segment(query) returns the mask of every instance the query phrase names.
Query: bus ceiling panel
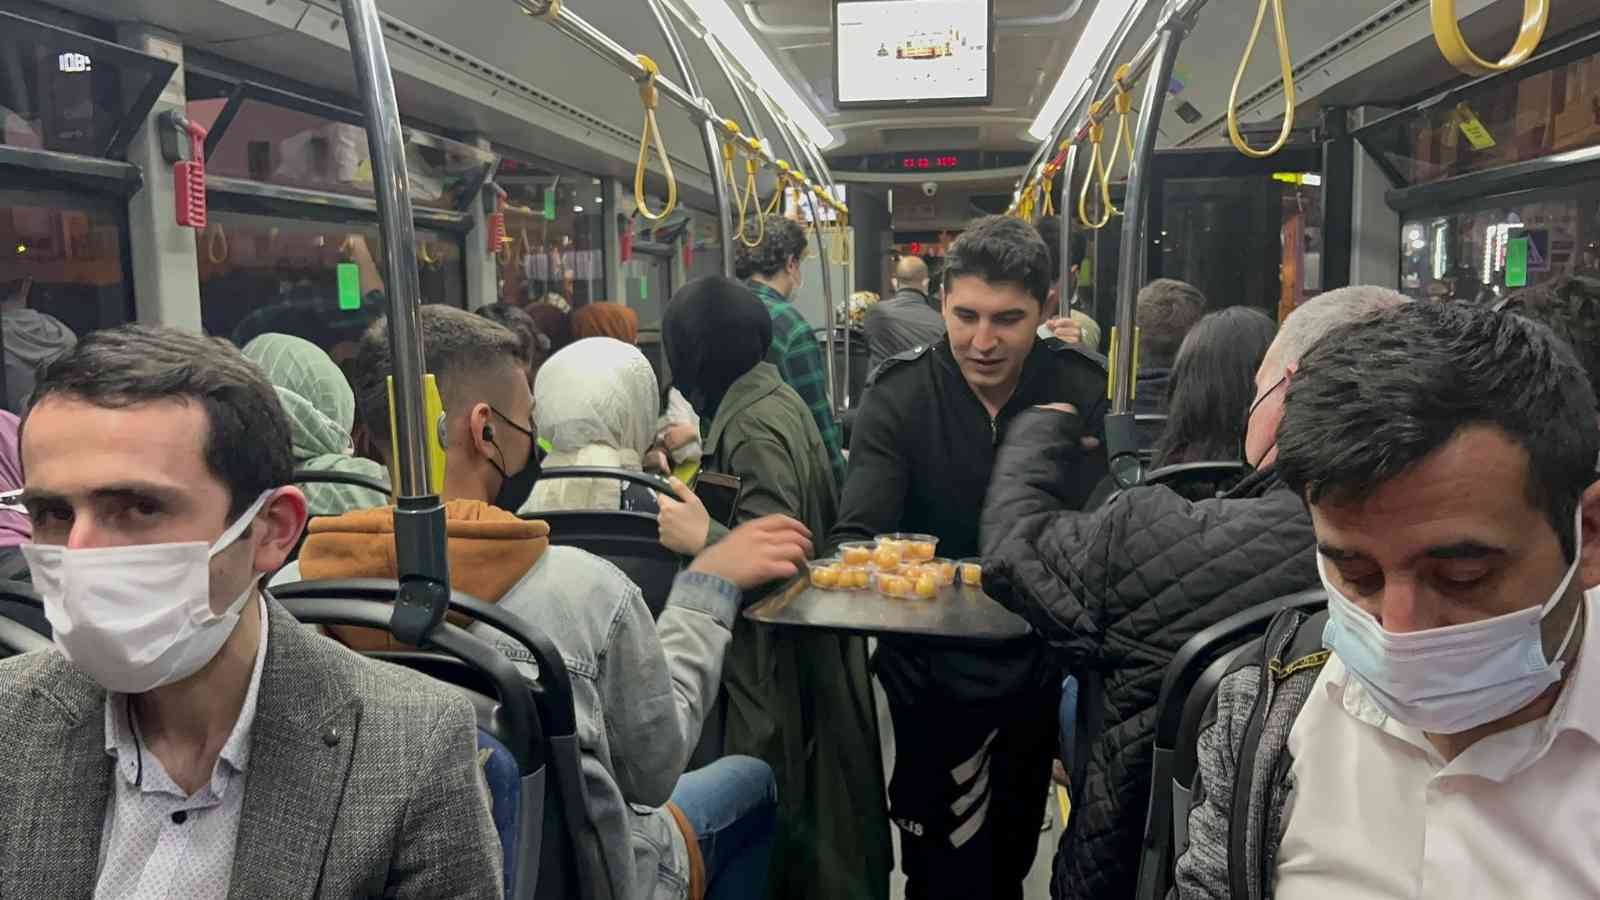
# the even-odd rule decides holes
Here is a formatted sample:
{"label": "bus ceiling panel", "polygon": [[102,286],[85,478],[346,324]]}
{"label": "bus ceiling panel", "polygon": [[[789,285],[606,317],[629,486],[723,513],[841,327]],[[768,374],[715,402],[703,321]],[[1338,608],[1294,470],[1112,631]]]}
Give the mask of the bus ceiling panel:
{"label": "bus ceiling panel", "polygon": [[[546,23],[521,12],[511,0],[484,0],[471,4],[442,4],[434,0],[381,0],[382,11],[469,56],[499,67],[632,137],[634,153],[644,116],[637,87],[625,74]],[[683,81],[655,21],[641,2],[570,2],[569,7],[624,48],[654,58],[663,74],[682,86]],[[699,130],[686,113],[665,101],[658,111],[658,123],[675,168],[705,172],[707,167]],[[703,81],[711,81],[716,69],[707,55],[697,54],[690,59]],[[685,44],[696,44],[699,40],[685,33]]]}
{"label": "bus ceiling panel", "polygon": [[[1319,107],[1404,106],[1463,79],[1442,57],[1433,36],[1427,0],[1341,0],[1337,3],[1286,4],[1290,46],[1295,66],[1298,114],[1312,123]],[[1258,0],[1211,0],[1181,52],[1174,81],[1184,89],[1169,102],[1163,120],[1163,137],[1178,146],[1220,146],[1226,144],[1225,123],[1229,78],[1214,72],[1213,60],[1228,60],[1228,71],[1243,50],[1242,22],[1252,21]],[[1270,35],[1264,33],[1241,90],[1241,124],[1265,125],[1281,117],[1281,92]],[[1503,0],[1457,0],[1465,34],[1476,46],[1491,47],[1515,34],[1523,5]],[[1553,5],[1549,33],[1555,36],[1600,20],[1600,3],[1559,3]]]}
{"label": "bus ceiling panel", "polygon": [[[8,111],[3,143],[43,150],[112,159],[123,159],[134,133],[142,124],[176,68],[175,64],[127,47],[0,10],[0,90]],[[94,113],[87,123],[68,114],[87,105]]]}
{"label": "bus ceiling panel", "polygon": [[[442,9],[422,3],[398,12],[388,0],[380,5],[402,114],[461,135],[476,134],[556,163],[599,175],[631,178],[642,116],[637,90],[625,76],[547,26],[518,12],[511,4],[476,3],[469,9]],[[352,71],[339,18],[321,7],[309,7],[297,30],[279,30],[254,38],[203,48],[205,52],[264,71],[288,73],[298,82],[337,94],[353,95]],[[681,189],[698,202],[711,196],[700,141],[669,143]],[[575,96],[579,90],[594,94],[593,84],[612,96],[610,104],[600,108]],[[438,33],[465,34],[475,52]],[[434,28],[424,28],[415,18],[426,19]],[[673,116],[663,113],[663,127]]]}

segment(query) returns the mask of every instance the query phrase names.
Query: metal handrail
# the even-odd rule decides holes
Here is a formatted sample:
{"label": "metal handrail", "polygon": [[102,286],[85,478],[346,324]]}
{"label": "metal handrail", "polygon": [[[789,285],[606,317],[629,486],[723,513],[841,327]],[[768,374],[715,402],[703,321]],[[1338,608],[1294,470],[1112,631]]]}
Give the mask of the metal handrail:
{"label": "metal handrail", "polygon": [[413,214],[405,156],[405,139],[400,120],[393,79],[375,0],[340,0],[358,87],[362,99],[387,276],[388,330],[393,376],[393,413],[395,425],[395,536],[398,579],[401,583],[390,628],[398,638],[419,645],[441,624],[450,598],[444,508],[431,488],[429,424],[425,412],[425,370],[420,321],[421,295]]}

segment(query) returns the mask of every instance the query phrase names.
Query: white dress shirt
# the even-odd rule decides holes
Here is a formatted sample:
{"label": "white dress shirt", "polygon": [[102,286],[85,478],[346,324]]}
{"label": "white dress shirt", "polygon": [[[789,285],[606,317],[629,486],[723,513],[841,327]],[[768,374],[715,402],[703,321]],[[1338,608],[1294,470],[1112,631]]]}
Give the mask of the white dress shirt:
{"label": "white dress shirt", "polygon": [[1600,597],[1590,594],[1580,656],[1549,716],[1482,739],[1447,763],[1419,730],[1395,722],[1380,711],[1335,655],[1327,663],[1289,735],[1294,787],[1287,808],[1276,872],[1276,900],[1366,900],[1472,898],[1600,898],[1600,698],[1600,626],[1595,613]]}
{"label": "white dress shirt", "polygon": [[143,746],[135,722],[130,723],[128,694],[108,694],[105,709],[106,751],[116,759],[111,796],[107,806],[95,900],[148,900],[183,897],[198,900],[224,900],[229,892],[236,840],[242,813],[251,732],[266,654],[267,614],[264,601],[258,600],[261,637],[249,687],[238,718],[215,766],[210,781],[193,795],[186,795],[165,772],[160,761]]}

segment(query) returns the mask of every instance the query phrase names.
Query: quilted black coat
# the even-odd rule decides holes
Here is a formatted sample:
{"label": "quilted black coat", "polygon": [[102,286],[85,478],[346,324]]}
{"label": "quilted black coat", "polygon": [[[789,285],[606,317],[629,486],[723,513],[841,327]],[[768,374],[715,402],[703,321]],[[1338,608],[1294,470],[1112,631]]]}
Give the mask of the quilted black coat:
{"label": "quilted black coat", "polygon": [[1197,632],[1240,610],[1317,585],[1312,524],[1303,503],[1269,469],[1253,474],[1223,497],[1192,503],[1162,485],[1129,489],[1100,509],[1086,513],[1063,508],[1061,475],[1074,469],[1081,425],[1078,415],[1033,409],[1017,417],[998,456],[982,522],[986,591],[1026,619],[1053,648],[1068,672],[1100,671],[1104,679],[1104,730],[1090,752],[1084,796],[1075,798],[1073,845],[1058,848],[1052,878],[1052,897],[1121,900],[1134,896],[1149,789],[1156,708],[1165,668],[1182,645]]}

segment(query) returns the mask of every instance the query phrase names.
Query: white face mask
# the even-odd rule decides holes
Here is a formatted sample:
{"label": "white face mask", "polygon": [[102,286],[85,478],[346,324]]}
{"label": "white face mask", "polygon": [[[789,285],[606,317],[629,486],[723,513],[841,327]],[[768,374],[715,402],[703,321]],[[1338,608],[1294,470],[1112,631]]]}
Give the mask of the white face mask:
{"label": "white face mask", "polygon": [[[1457,734],[1510,715],[1530,703],[1562,677],[1562,659],[1580,619],[1576,613],[1552,662],[1544,653],[1541,623],[1562,600],[1579,566],[1576,551],[1574,561],[1549,599],[1541,605],[1476,622],[1407,633],[1393,633],[1333,587],[1322,554],[1317,555],[1318,570],[1329,598],[1329,617],[1323,639],[1381,710],[1397,721],[1432,734]],[[1581,509],[1574,540],[1575,551],[1581,548]]]}
{"label": "white face mask", "polygon": [[211,607],[210,560],[236,542],[274,491],[268,490],[212,544],[193,542],[78,549],[32,544],[22,545],[36,590],[41,594],[56,644],[65,657],[110,692],[141,693],[187,678],[208,664],[232,632],[246,603],[255,593],[254,581],[219,616]]}

